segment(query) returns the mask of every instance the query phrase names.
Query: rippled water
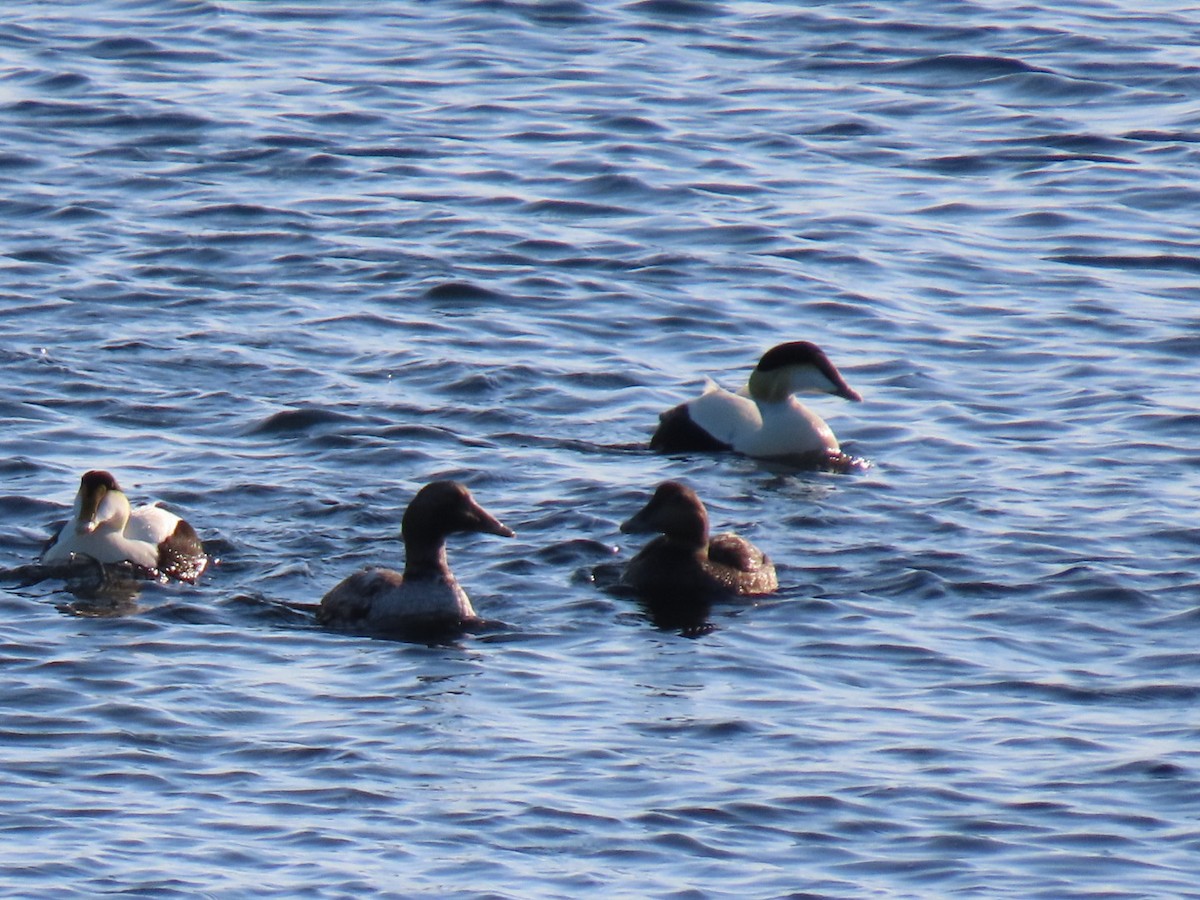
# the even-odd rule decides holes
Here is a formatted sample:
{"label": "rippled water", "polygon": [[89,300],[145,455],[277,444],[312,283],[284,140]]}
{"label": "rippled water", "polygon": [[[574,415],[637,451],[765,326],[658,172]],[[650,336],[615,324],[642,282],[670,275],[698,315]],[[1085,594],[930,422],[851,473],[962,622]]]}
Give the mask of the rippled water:
{"label": "rippled water", "polygon": [[[1075,5],[633,2],[276,3],[9,3],[0,32],[0,353],[7,389],[0,399],[3,712],[0,722],[2,892],[13,895],[276,896],[1200,896],[1198,441],[1200,9],[1181,3]],[[765,347],[794,338],[821,343],[866,402],[815,401],[849,451],[874,463],[858,475],[781,471],[730,456],[659,457],[643,449],[660,411],[696,392],[705,374],[737,387]],[[450,560],[480,611],[505,627],[433,647],[325,633],[302,610],[360,564],[399,563],[398,518],[417,486],[436,477],[460,477],[519,537],[454,539]],[[634,605],[597,587],[590,573],[641,546],[617,528],[665,477],[695,485],[719,528],[738,528],[777,559],[784,590],[768,602],[713,610],[714,631],[694,639],[654,628]],[[73,596],[62,581],[19,579],[90,467],[110,468],[137,501],[160,499],[189,517],[220,561],[195,586],[150,584],[118,603]]]}

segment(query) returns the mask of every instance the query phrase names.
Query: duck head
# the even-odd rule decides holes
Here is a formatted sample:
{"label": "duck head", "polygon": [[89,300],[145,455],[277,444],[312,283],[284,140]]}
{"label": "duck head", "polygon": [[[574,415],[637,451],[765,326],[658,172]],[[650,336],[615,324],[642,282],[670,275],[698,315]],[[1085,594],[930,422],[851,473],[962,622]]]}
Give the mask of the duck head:
{"label": "duck head", "polygon": [[776,345],[761,357],[748,382],[747,391],[752,398],[761,402],[776,402],[784,400],[793,393],[812,392],[832,394],[853,401],[861,401],[861,395],[848,385],[838,370],[818,346],[805,340]]}
{"label": "duck head", "polygon": [[130,508],[128,500],[111,474],[106,471],[92,470],[83,475],[75,501],[74,528],[78,534],[85,535],[104,529],[122,531],[129,520]]}
{"label": "duck head", "polygon": [[649,502],[638,513],[620,525],[623,533],[663,533],[671,540],[699,547],[708,545],[708,519],[706,509],[696,493],[689,487],[677,481],[668,481],[659,485]]}
{"label": "duck head", "polygon": [[500,522],[477,503],[466,486],[458,482],[446,480],[432,482],[421,488],[410,503],[402,518],[401,533],[404,541],[441,540],[451,534],[469,532],[484,533],[513,538],[515,533]]}

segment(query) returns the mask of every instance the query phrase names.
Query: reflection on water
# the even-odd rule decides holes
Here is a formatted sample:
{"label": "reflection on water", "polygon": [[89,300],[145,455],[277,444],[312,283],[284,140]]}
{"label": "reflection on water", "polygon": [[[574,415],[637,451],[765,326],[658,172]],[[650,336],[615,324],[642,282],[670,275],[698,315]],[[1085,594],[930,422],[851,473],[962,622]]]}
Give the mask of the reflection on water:
{"label": "reflection on water", "polygon": [[[1053,896],[1100,890],[1165,897],[1194,894],[1196,545],[1195,408],[1183,385],[1195,362],[1194,21],[1182,8],[1108,18],[1073,9],[672,3],[304,6],[130,1],[77,9],[19,2],[6,10],[0,83],[3,394],[0,398],[0,643],[6,704],[0,727],[9,894],[89,897],[116,889],[201,895],[422,894],[721,896],[999,894]],[[416,488],[437,477],[462,480],[495,504],[517,539],[452,547],[452,566],[491,625],[447,643],[379,641],[317,628],[313,606],[347,571],[403,563],[397,523]],[[859,465],[849,472],[809,471],[720,454],[657,455],[647,448],[660,413],[698,392],[701,377],[740,385],[763,350],[792,339],[822,345],[865,401],[811,400]],[[651,486],[673,478],[693,484],[716,520],[767,550],[779,569],[780,593],[753,604],[714,603],[695,623],[612,590],[620,569],[643,544],[618,530]],[[192,587],[90,566],[53,574],[33,565],[83,470],[118,470],[127,489],[186,511],[216,563]]]}

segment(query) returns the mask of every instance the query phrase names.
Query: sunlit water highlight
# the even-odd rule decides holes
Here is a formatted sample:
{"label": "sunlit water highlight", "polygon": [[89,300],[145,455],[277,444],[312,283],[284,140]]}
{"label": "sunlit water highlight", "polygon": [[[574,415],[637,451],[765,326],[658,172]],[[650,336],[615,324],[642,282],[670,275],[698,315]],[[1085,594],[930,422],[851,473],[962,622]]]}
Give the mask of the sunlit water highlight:
{"label": "sunlit water highlight", "polygon": [[[197,586],[148,584],[109,609],[67,591],[61,578],[1,585],[3,891],[16,896],[689,896],[1200,896],[1197,541],[1198,173],[1200,12],[1183,4],[1054,6],[635,2],[280,3],[111,1],[86,6],[10,3],[0,33],[0,353],[7,389],[0,399],[0,567],[18,572],[33,561],[87,468],[110,468],[136,500],[160,499],[190,519],[218,560]],[[698,391],[705,375],[737,388],[764,348],[798,338],[821,344],[865,401],[814,400],[864,473],[791,472],[732,457],[661,457],[644,450],[658,413]],[[437,477],[461,478],[519,537],[454,539],[450,559],[480,613],[504,625],[441,647],[323,632],[302,609],[361,564],[400,563],[399,516],[418,486]],[[664,478],[686,479],[707,502],[715,527],[742,531],[776,559],[784,589],[764,603],[715,608],[712,632],[691,638],[654,628],[633,602],[600,589],[591,574],[641,546],[617,528]]]}

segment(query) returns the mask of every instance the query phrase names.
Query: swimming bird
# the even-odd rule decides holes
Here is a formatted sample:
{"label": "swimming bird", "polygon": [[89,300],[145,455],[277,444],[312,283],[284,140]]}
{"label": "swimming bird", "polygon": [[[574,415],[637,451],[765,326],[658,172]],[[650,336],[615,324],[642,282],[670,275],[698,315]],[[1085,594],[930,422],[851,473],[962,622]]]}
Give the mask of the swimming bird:
{"label": "swimming bird", "polygon": [[163,577],[195,582],[209,563],[201,541],[192,526],[180,517],[154,504],[133,508],[111,473],[100,469],[83,474],[75,500],[71,519],[60,530],[41,557],[41,563],[51,565],[69,563],[73,557],[85,557],[103,565],[127,563],[144,570],[152,577]]}
{"label": "swimming bird", "polygon": [[346,578],[322,598],[317,613],[317,622],[331,627],[376,632],[429,633],[452,630],[478,618],[468,596],[448,567],[445,542],[450,534],[477,532],[512,538],[515,534],[479,505],[465,486],[455,481],[433,481],[420,489],[402,515],[401,534],[405,547],[405,564],[403,574],[388,568],[368,567]]}
{"label": "swimming bird", "polygon": [[763,552],[746,539],[732,533],[721,533],[710,538],[707,511],[695,491],[680,482],[668,481],[659,485],[646,506],[621,525],[621,531],[627,533],[659,533],[628,564],[620,581],[647,602],[658,624],[668,628],[678,624],[697,625],[706,616],[712,600],[732,596],[750,596],[770,594],[779,587],[775,567]]}
{"label": "swimming bird", "polygon": [[668,453],[729,450],[752,457],[785,459],[792,463],[815,464],[849,462],[829,425],[792,395],[798,392],[828,393],[856,402],[862,397],[850,387],[823,351],[812,342],[798,341],[777,345],[763,354],[744,388],[736,393],[725,390],[709,379],[701,396],[664,412],[650,443],[651,450]]}

